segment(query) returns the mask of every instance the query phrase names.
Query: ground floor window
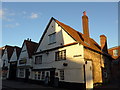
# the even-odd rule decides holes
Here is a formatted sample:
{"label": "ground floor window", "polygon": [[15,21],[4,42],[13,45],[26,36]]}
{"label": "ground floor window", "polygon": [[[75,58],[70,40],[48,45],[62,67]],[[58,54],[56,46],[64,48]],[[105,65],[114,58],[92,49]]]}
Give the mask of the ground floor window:
{"label": "ground floor window", "polygon": [[37,80],[44,80],[46,75],[45,76],[45,71],[35,71],[34,74],[34,79]]}
{"label": "ground floor window", "polygon": [[24,70],[25,69],[21,68],[19,70],[19,75],[20,77],[24,77]]}
{"label": "ground floor window", "polygon": [[60,70],[60,80],[64,80],[64,70]]}

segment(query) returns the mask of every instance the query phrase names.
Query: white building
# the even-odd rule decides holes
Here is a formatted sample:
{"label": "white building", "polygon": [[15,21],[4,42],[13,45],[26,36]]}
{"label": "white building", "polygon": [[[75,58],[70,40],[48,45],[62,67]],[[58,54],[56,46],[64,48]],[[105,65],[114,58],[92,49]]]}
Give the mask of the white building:
{"label": "white building", "polygon": [[[96,83],[103,83],[102,68],[104,68],[104,62],[105,60],[100,56],[103,56],[102,48],[89,36],[88,22],[88,18],[84,11],[84,16],[82,17],[83,23],[83,28],[84,34],[81,33],[75,30],[69,26],[64,24],[57,20],[53,18],[52,17],[46,28],[40,40],[39,45],[33,57],[33,67],[31,75],[31,79],[34,80],[39,81],[43,81],[47,80],[46,77],[49,77],[49,84],[52,85],[59,86],[57,85],[62,85],[62,86],[74,84],[74,85],[71,86],[76,86],[77,84],[80,88],[80,85],[87,88],[93,88],[93,84]],[[107,55],[104,56],[108,57]]]}
{"label": "white building", "polygon": [[20,48],[16,46],[15,45],[14,50],[9,62],[9,79],[15,80],[16,78],[17,67],[17,63],[21,50],[21,48]]}
{"label": "white building", "polygon": [[30,75],[31,70],[32,66],[32,56],[38,44],[34,42],[31,41],[31,39],[29,40],[24,40],[21,51],[17,64],[17,78],[20,79],[28,80],[31,76]]}
{"label": "white building", "polygon": [[9,61],[12,55],[14,48],[14,47],[6,45],[4,48],[4,51],[2,57],[2,63],[3,61],[2,66],[2,79],[7,79],[9,75]]}

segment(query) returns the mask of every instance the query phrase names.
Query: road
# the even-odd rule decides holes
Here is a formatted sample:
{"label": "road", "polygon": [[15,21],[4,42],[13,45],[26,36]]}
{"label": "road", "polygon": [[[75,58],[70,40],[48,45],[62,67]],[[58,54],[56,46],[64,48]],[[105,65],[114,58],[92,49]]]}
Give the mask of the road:
{"label": "road", "polygon": [[[58,88],[50,87],[51,86],[46,86],[35,84],[24,82],[18,81],[4,80],[2,82],[2,90],[69,90],[71,89]],[[111,84],[99,86],[93,89],[94,90],[106,90],[104,89],[111,90],[120,90],[120,84],[113,83]],[[71,90],[74,90],[72,88]]]}
{"label": "road", "polygon": [[55,88],[47,86],[45,86],[34,84],[17,81],[5,80],[3,80],[2,83],[2,90],[66,90],[68,89],[59,88]]}

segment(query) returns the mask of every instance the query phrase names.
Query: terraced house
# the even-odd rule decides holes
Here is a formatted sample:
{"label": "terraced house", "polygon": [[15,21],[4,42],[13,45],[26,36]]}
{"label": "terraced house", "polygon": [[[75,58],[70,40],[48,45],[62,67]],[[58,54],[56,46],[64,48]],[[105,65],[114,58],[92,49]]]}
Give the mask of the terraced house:
{"label": "terraced house", "polygon": [[1,56],[2,62],[2,77],[3,79],[7,79],[9,76],[9,62],[13,52],[14,48],[14,47],[7,45],[3,47],[2,54],[2,58]]}
{"label": "terraced house", "polygon": [[14,50],[11,57],[9,63],[9,67],[8,65],[9,69],[9,74],[8,79],[15,80],[17,75],[16,76],[17,70],[17,63],[21,50],[21,48],[16,46],[15,45]]}
{"label": "terraced house", "polygon": [[17,79],[28,81],[28,79],[31,77],[30,72],[31,74],[32,65],[33,61],[32,63],[32,56],[38,44],[35,42],[31,41],[31,39],[27,39],[29,40],[24,40],[23,45],[22,43],[22,48],[18,59],[17,66]]}
{"label": "terraced house", "polygon": [[110,69],[111,71],[110,65],[111,67],[111,58],[107,50],[107,39],[105,35],[101,35],[100,37],[100,41],[101,45],[94,41],[94,39],[90,38],[88,22],[88,18],[86,14],[86,12],[84,12],[82,17],[83,29],[83,34],[63,23],[52,17],[49,22],[39,42],[39,45],[36,51],[33,56],[33,66],[31,74],[31,80],[35,81],[44,82],[44,83],[56,86],[69,86],[67,85],[76,86],[89,88],[93,88],[93,84],[107,82],[110,80],[111,74]]}

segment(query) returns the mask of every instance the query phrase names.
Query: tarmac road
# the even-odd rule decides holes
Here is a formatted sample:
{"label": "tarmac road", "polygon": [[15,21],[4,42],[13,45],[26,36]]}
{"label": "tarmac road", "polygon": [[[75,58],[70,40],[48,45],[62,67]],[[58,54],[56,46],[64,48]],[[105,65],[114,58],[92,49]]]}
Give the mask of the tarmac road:
{"label": "tarmac road", "polygon": [[2,90],[68,90],[66,89],[58,88],[48,87],[50,86],[45,86],[34,84],[17,81],[5,80],[3,80],[2,83]]}

